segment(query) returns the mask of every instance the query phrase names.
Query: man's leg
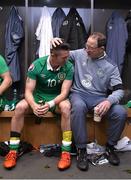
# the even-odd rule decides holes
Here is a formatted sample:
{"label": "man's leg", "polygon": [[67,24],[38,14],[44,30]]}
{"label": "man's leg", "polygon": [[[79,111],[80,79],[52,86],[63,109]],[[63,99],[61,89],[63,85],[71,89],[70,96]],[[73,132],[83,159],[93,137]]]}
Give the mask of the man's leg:
{"label": "man's leg", "polygon": [[14,116],[12,117],[11,124],[10,142],[10,150],[6,157],[5,156],[5,160],[3,166],[6,168],[11,168],[15,166],[16,165],[17,155],[18,150],[19,146],[21,132],[23,128],[24,124],[24,116],[26,111],[28,110],[29,106],[27,102],[25,101],[27,100],[23,100],[19,102],[16,107]]}
{"label": "man's leg", "polygon": [[72,93],[70,97],[71,105],[72,105],[71,116],[71,126],[73,133],[74,138],[76,145],[78,154],[77,157],[77,167],[81,170],[87,170],[88,168],[88,164],[86,148],[87,140],[87,132],[86,119],[86,115],[88,111],[87,105],[86,104],[82,97],[78,94]]}
{"label": "man's leg", "polygon": [[107,133],[108,135],[108,139],[106,147],[109,162],[113,165],[119,165],[120,161],[117,155],[114,151],[114,145],[116,145],[118,140],[119,140],[124,128],[127,115],[127,113],[125,109],[122,105],[113,105],[109,111],[107,115],[108,115],[108,117],[109,125]]}
{"label": "man's leg", "polygon": [[59,110],[61,114],[61,122],[62,136],[63,140],[62,138],[62,153],[61,158],[58,164],[58,168],[61,170],[63,170],[69,168],[71,164],[71,159],[70,155],[72,139],[72,133],[70,125],[70,114],[71,106],[69,101],[67,100],[63,101],[59,104]]}

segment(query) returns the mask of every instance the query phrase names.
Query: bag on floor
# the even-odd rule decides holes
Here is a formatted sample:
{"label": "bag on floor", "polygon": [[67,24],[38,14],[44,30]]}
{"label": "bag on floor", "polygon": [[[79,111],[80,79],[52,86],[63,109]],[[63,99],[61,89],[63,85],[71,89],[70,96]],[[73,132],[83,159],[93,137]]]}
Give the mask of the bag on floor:
{"label": "bag on floor", "polygon": [[[29,143],[25,141],[20,141],[20,145],[18,151],[18,156],[21,156],[26,153],[30,152],[34,149],[32,145],[32,144]],[[8,153],[10,149],[9,146],[9,141],[5,141],[7,142],[0,142],[0,156],[6,156]]]}
{"label": "bag on floor", "polygon": [[5,143],[6,142],[0,142],[0,156],[6,156],[6,153],[7,155],[10,149],[7,143],[9,142]]}

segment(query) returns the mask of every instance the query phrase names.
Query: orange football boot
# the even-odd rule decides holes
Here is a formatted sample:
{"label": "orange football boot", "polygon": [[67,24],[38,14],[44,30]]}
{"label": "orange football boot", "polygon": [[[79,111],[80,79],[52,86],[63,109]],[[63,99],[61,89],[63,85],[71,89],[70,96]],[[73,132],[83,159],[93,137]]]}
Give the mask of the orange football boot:
{"label": "orange football boot", "polygon": [[10,169],[16,166],[17,156],[17,151],[13,150],[10,150],[8,154],[6,155],[5,160],[3,164],[3,165],[6,169]]}
{"label": "orange football boot", "polygon": [[69,152],[63,151],[61,155],[61,158],[59,162],[58,163],[58,168],[59,170],[63,170],[69,168],[71,164],[71,156]]}

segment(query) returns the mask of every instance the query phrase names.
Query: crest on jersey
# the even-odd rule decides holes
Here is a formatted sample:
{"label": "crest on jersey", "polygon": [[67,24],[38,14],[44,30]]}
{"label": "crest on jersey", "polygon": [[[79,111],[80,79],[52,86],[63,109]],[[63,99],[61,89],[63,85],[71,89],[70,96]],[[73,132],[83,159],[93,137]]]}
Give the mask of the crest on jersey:
{"label": "crest on jersey", "polygon": [[103,77],[104,77],[104,73],[102,69],[99,68],[97,72],[97,74],[100,78]]}
{"label": "crest on jersey", "polygon": [[92,85],[92,81],[93,79],[91,75],[87,74],[85,74],[85,76],[86,78],[81,81],[82,85],[86,88],[90,88]]}
{"label": "crest on jersey", "polygon": [[28,71],[33,71],[35,66],[33,65],[35,64],[31,64],[28,69]]}
{"label": "crest on jersey", "polygon": [[64,73],[58,73],[58,79],[60,80],[64,80],[66,76],[66,74]]}

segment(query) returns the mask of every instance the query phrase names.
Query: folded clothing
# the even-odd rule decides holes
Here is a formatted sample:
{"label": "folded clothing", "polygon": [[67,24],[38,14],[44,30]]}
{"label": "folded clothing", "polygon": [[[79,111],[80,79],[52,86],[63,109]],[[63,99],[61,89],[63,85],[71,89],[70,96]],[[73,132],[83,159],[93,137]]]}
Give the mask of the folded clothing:
{"label": "folded clothing", "polygon": [[105,147],[103,146],[101,146],[95,142],[93,142],[88,144],[87,143],[86,150],[87,150],[87,154],[101,154],[105,153]]}
{"label": "folded clothing", "polygon": [[131,149],[131,140],[127,137],[126,136],[124,137],[117,142],[117,145],[114,146],[117,151],[130,151]]}

